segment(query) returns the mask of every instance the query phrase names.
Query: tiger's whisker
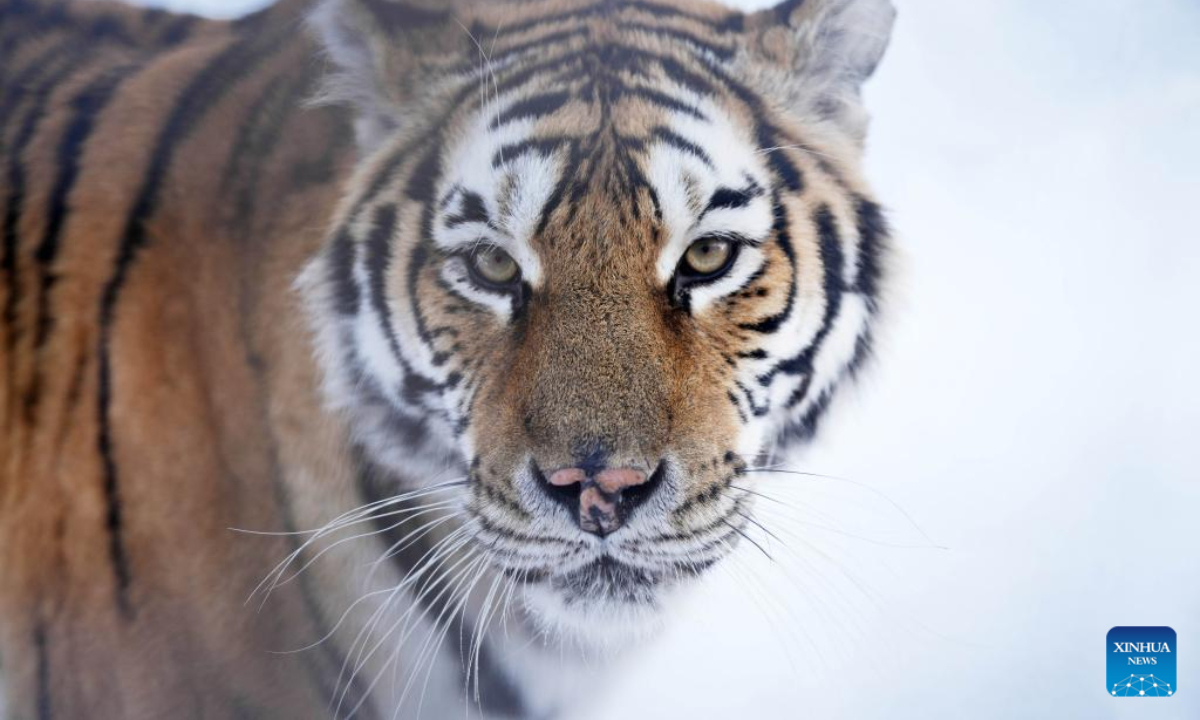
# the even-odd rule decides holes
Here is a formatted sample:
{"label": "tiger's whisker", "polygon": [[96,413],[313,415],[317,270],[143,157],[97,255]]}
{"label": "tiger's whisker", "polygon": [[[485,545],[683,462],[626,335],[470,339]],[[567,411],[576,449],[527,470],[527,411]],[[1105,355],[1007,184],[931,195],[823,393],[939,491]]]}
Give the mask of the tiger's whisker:
{"label": "tiger's whisker", "polygon": [[[355,648],[359,646],[360,641],[365,644],[358,654],[360,658],[365,646],[367,633],[372,631],[389,607],[404,589],[423,577],[432,569],[438,567],[443,558],[451,555],[467,543],[467,539],[462,537],[460,533],[465,534],[465,529],[461,529],[444,538],[428,550],[413,567],[391,591],[388,597],[372,615],[351,644],[350,651],[345,657],[338,679],[339,684],[346,671],[346,667]],[[445,572],[451,572],[450,567]]]}
{"label": "tiger's whisker", "polygon": [[[328,534],[365,520],[374,512],[385,507],[444,490],[467,485],[470,481],[459,479],[380,500],[340,515],[322,527],[315,530],[311,537],[297,547],[269,572],[250,593],[245,602],[248,603],[269,584],[273,587],[289,566],[314,542]],[[259,609],[265,606],[267,597],[265,595]]]}
{"label": "tiger's whisker", "polygon": [[[471,651],[468,656],[468,669],[473,665],[475,669],[474,697],[479,703],[479,667],[483,641],[494,610],[493,604],[497,587],[504,579],[502,574],[496,573],[492,584],[484,601],[484,607],[481,618],[477,623],[476,631],[473,639]],[[473,664],[471,660],[473,656]]]}
{"label": "tiger's whisker", "polygon": [[786,544],[774,533],[748,514],[736,508],[735,507],[734,512],[741,516],[747,521],[760,529],[771,538],[775,540],[786,547]]}
{"label": "tiger's whisker", "polygon": [[[425,605],[437,603],[448,590],[447,576],[453,573],[465,563],[472,568],[475,563],[470,559],[478,553],[468,552],[465,556],[446,568],[435,578],[427,584],[414,600],[412,604],[372,646],[367,652],[365,639],[357,655],[346,686],[340,694],[334,717],[340,717],[340,708],[350,684],[357,675],[402,623],[407,627],[412,623],[405,622],[417,610],[425,614]],[[346,717],[352,716],[380,679],[378,673],[368,687],[364,696],[348,713]],[[400,650],[411,631],[406,631],[398,641],[391,656],[398,656]],[[443,589],[432,598],[428,598],[428,593],[440,585]],[[385,661],[384,668],[389,665]]]}
{"label": "tiger's whisker", "polygon": [[226,527],[227,530],[243,534],[266,536],[292,536],[316,534],[337,527],[339,522],[345,520],[358,513],[366,513],[380,506],[395,504],[450,488],[467,486],[471,483],[466,477],[455,480],[389,497],[366,504],[345,512],[320,527],[305,530],[283,531],[264,531],[233,527]]}
{"label": "tiger's whisker", "polygon": [[831,480],[846,483],[863,489],[882,499],[903,516],[908,523],[932,546],[941,549],[948,549],[933,541],[923,529],[902,506],[885,493],[865,483],[841,477],[792,470],[772,468],[750,468],[746,471],[764,472],[806,477],[821,480]]}
{"label": "tiger's whisker", "polygon": [[371,563],[365,582],[369,585],[375,574],[383,563],[399,554],[433,532],[442,525],[453,521],[462,517],[462,512],[460,511],[433,520],[411,531],[388,547],[382,555]]}
{"label": "tiger's whisker", "polygon": [[[468,581],[467,578],[477,578],[484,561],[484,557],[480,555],[458,573],[453,581],[448,582],[441,593],[430,603],[437,602],[448,592],[447,600],[442,610],[433,620],[422,644],[418,649],[413,670],[409,675],[393,713],[393,718],[399,712],[417,675],[424,664],[431,638],[440,636],[439,645],[444,641],[445,631],[442,627],[441,621],[448,608],[453,607],[458,600],[465,582],[472,587],[474,580]],[[419,629],[414,620],[428,617],[428,611],[423,609],[421,615],[405,624],[405,629],[389,659],[389,663],[395,662],[391,658],[396,658],[407,639]],[[444,628],[450,627],[448,622]]]}
{"label": "tiger's whisker", "polygon": [[740,528],[723,518],[720,521],[732,529],[738,534],[752,544],[766,557],[774,563],[774,559],[770,553],[766,551],[763,547]]}
{"label": "tiger's whisker", "polygon": [[[432,663],[436,656],[429,653],[435,653],[447,635],[453,618],[466,603],[471,591],[487,569],[487,557],[481,552],[471,566],[467,574],[474,573],[468,583],[463,576],[450,591],[450,599],[434,619],[430,631],[426,633],[425,638],[418,650],[417,667],[424,665],[428,656],[430,663],[427,675],[432,669]],[[397,706],[397,711],[401,708],[410,691],[418,673],[413,671],[406,683]],[[434,637],[441,637],[440,642],[431,646]]]}
{"label": "tiger's whisker", "polygon": [[[340,539],[323,548],[313,556],[307,559],[301,567],[285,579],[284,574],[298,555],[294,554],[289,556],[282,565],[265,591],[263,599],[264,604],[274,590],[292,581],[329,551],[347,542],[383,533],[401,526],[421,515],[440,509],[447,509],[453,506],[453,501],[446,501],[443,507],[438,507],[441,503],[423,507],[430,507],[434,509],[421,511],[416,508],[404,511],[404,513],[415,513],[410,517],[399,521],[386,528],[382,528]],[[392,512],[384,516],[393,516],[400,513]],[[312,543],[307,543],[302,547],[306,547]]]}
{"label": "tiger's whisker", "polygon": [[[401,512],[389,513],[380,517],[393,516],[399,514],[408,514],[409,516],[388,526],[342,538],[324,547],[305,561],[303,565],[286,578],[276,583],[269,589],[268,593],[291,582],[327,553],[346,543],[368,537],[383,534],[396,529],[422,516],[426,515],[453,507],[454,501],[445,501],[447,502],[431,505],[427,505]],[[438,518],[453,517],[456,513]]]}

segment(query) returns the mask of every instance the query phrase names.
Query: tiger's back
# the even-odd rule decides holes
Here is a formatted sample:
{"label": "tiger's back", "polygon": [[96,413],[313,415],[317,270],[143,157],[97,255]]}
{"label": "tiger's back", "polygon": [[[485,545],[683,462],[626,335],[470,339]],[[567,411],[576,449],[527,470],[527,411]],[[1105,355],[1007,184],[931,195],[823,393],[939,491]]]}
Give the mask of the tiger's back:
{"label": "tiger's back", "polygon": [[285,540],[238,538],[227,527],[284,529],[290,498],[276,475],[281,462],[326,453],[316,466],[336,462],[340,446],[314,447],[311,432],[304,444],[275,429],[306,423],[302,392],[283,404],[278,397],[311,373],[286,307],[291,280],[320,241],[350,156],[344,117],[332,110],[300,111],[318,71],[313,48],[298,29],[302,10],[289,4],[228,24],[100,3],[56,4],[21,1],[0,7],[0,203],[4,225],[0,293],[0,410],[3,414],[0,483],[0,663],[11,717],[316,716],[328,701],[342,659],[323,652],[281,657],[266,651],[292,649],[324,634],[314,592],[299,593],[258,617],[239,602],[271,565],[291,549]]}

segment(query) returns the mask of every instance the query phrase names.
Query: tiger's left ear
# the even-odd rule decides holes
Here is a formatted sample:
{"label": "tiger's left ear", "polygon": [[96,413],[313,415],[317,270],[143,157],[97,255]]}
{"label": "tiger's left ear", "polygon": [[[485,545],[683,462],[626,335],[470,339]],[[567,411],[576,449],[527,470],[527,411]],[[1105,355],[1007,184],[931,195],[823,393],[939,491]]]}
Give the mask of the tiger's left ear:
{"label": "tiger's left ear", "polygon": [[867,117],[861,103],[860,86],[875,70],[888,44],[896,12],[889,0],[788,0],[773,8],[755,13],[747,18],[746,29],[750,37],[749,70],[766,94],[775,95],[806,120],[832,122],[860,145],[865,134]]}
{"label": "tiger's left ear", "polygon": [[309,26],[320,42],[332,67],[317,101],[348,105],[355,111],[355,129],[360,151],[369,153],[399,127],[405,106],[435,85],[437,78],[446,75],[446,66],[453,66],[458,48],[462,48],[465,29],[459,16],[471,0],[320,0],[309,17]]}

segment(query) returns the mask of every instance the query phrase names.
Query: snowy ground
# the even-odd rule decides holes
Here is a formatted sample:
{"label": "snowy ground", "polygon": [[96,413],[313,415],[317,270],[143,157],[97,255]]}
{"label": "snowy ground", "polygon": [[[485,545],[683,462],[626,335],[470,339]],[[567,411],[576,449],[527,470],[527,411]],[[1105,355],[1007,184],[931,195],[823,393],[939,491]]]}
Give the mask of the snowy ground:
{"label": "snowy ground", "polygon": [[[848,480],[780,476],[764,480],[763,522],[780,538],[766,544],[774,563],[748,548],[692,597],[663,641],[654,645],[593,709],[590,720],[617,718],[1200,718],[1200,474],[1196,438],[1200,431],[1200,239],[1196,207],[1200,202],[1200,7],[1192,0],[973,0],[969,2],[898,0],[900,17],[888,56],[866,93],[875,118],[869,156],[870,174],[889,207],[906,256],[903,300],[877,367],[795,466]],[[1105,633],[1113,625],[1171,625],[1179,633],[1179,694],[1171,699],[1112,699],[1105,692]],[[216,0],[168,0],[166,5],[230,16],[249,6]]]}

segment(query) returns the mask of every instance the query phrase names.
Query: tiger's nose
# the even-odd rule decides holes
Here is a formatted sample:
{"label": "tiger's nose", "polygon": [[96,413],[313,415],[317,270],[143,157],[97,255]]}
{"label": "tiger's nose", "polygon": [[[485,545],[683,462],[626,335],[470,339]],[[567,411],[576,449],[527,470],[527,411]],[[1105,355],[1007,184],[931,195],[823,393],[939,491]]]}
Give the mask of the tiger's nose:
{"label": "tiger's nose", "polygon": [[650,496],[653,486],[645,472],[631,468],[603,468],[590,472],[582,468],[562,468],[551,473],[547,481],[551,495],[564,504],[570,512],[578,512],[578,524],[582,530],[603,537],[620,528],[631,511],[646,500]]}

